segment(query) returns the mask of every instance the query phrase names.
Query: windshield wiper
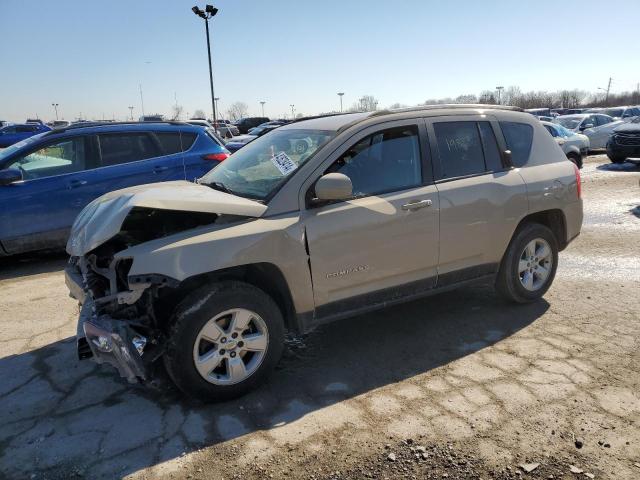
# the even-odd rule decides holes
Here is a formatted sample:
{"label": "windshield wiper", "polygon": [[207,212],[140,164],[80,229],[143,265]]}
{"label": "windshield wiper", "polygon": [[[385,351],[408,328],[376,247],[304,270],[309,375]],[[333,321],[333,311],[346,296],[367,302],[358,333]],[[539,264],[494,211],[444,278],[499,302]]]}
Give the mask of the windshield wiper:
{"label": "windshield wiper", "polygon": [[221,182],[208,182],[210,183],[206,183],[206,185],[216,190],[221,191],[225,193],[233,194],[233,192]]}

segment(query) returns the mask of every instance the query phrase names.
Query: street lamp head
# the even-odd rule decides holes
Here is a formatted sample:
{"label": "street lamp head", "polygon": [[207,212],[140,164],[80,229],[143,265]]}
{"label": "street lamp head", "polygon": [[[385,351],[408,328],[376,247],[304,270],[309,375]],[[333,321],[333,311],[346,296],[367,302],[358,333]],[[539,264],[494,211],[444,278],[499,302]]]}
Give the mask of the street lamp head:
{"label": "street lamp head", "polygon": [[206,12],[210,14],[211,17],[215,16],[218,12],[218,9],[214,7],[211,5],[206,5],[205,10],[206,8]]}
{"label": "street lamp head", "polygon": [[192,7],[192,11],[195,13],[193,14],[200,15],[201,11],[197,6],[193,6],[195,7]]}

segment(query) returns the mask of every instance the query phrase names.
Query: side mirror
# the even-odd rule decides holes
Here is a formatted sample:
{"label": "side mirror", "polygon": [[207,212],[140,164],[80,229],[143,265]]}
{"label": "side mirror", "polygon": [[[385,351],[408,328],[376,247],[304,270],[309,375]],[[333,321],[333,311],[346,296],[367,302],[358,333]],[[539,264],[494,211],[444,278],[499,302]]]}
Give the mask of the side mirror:
{"label": "side mirror", "polygon": [[595,126],[591,123],[589,123],[580,126],[580,130],[583,131],[590,128],[592,128]]}
{"label": "side mirror", "polygon": [[319,178],[316,183],[315,188],[316,197],[318,201],[337,200],[345,200],[351,198],[353,189],[352,183],[349,177],[340,173],[329,173]]}
{"label": "side mirror", "polygon": [[0,170],[0,185],[2,186],[11,184],[15,182],[23,180],[22,172],[18,169],[14,168],[10,168],[8,169]]}

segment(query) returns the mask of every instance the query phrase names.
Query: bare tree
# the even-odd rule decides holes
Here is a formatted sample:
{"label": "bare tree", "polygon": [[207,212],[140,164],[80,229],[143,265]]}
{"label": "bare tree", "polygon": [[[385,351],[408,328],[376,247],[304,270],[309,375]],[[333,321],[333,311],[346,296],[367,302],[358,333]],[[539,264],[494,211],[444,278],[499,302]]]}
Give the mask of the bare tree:
{"label": "bare tree", "polygon": [[242,118],[247,116],[248,110],[248,105],[243,102],[235,102],[230,105],[227,112],[229,117],[232,121],[236,121]]}
{"label": "bare tree", "polygon": [[462,94],[464,95],[460,95],[455,99],[455,103],[466,104],[473,104],[478,103],[478,99],[476,95],[474,94]]}
{"label": "bare tree", "polygon": [[515,105],[517,106],[522,97],[522,93],[519,87],[515,86],[510,86],[502,91],[502,100],[503,104],[508,105]]}
{"label": "bare tree", "polygon": [[354,109],[357,111],[373,111],[377,110],[378,100],[374,96],[370,95],[363,95],[358,102],[353,105],[352,109]]}
{"label": "bare tree", "polygon": [[193,114],[193,117],[191,118],[198,119],[206,119],[206,113],[201,109],[196,109]]}
{"label": "bare tree", "polygon": [[484,90],[486,91],[481,92],[478,101],[481,104],[497,104],[497,102],[493,91],[488,90]]}
{"label": "bare tree", "polygon": [[402,104],[402,103],[397,102],[387,107],[390,109],[397,109],[406,108],[407,106],[406,104]]}
{"label": "bare tree", "polygon": [[175,121],[179,120],[183,112],[183,106],[175,104],[172,108],[172,115],[171,120]]}

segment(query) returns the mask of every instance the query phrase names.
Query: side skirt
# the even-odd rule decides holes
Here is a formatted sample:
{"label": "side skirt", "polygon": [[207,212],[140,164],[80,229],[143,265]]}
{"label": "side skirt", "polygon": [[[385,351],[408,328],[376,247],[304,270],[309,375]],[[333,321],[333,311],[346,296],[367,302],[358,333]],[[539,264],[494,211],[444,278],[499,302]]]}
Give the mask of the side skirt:
{"label": "side skirt", "polygon": [[306,333],[320,325],[400,304],[470,285],[493,284],[500,264],[490,264],[454,272],[440,276],[436,286],[435,277],[392,288],[379,291],[349,299],[342,300],[318,307],[315,312],[305,312],[297,315],[302,332]]}

